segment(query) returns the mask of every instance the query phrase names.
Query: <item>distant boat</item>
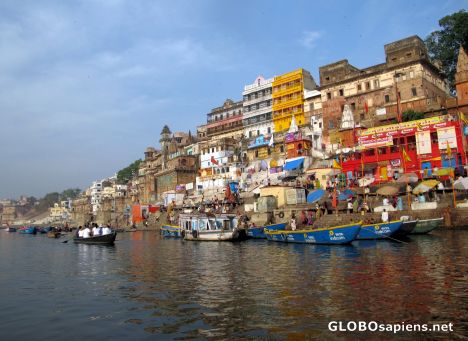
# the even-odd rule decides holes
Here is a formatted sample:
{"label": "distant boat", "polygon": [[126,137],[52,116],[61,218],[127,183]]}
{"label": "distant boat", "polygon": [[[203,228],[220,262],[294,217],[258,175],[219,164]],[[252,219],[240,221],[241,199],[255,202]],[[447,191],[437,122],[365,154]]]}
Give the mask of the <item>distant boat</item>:
{"label": "distant boat", "polygon": [[113,245],[116,238],[117,232],[113,231],[111,234],[95,236],[87,238],[76,237],[72,238],[75,243],[89,244],[104,245]]}
{"label": "distant boat", "polygon": [[9,227],[4,230],[7,232],[15,232],[18,230],[14,227]]}
{"label": "distant boat", "polygon": [[443,218],[437,218],[433,219],[419,220],[411,234],[426,234],[441,226],[444,220]]}
{"label": "distant boat", "polygon": [[180,226],[172,225],[162,225],[161,228],[161,235],[165,237],[181,238],[182,237],[181,233],[181,229]]}
{"label": "distant boat", "polygon": [[285,242],[290,243],[322,244],[327,244],[331,245],[336,244],[348,244],[355,240],[360,230],[361,222],[351,224],[331,227],[308,230],[294,230],[296,231],[288,230],[265,230],[265,233],[269,241]]}
{"label": "distant boat", "polygon": [[47,232],[47,237],[50,238],[59,238],[61,236],[61,232],[52,231],[48,231],[50,232]]}
{"label": "distant boat", "polygon": [[238,227],[236,215],[232,214],[181,214],[179,217],[179,221],[181,228],[181,235],[185,240],[196,241],[238,241],[247,239],[247,235],[245,229]]}
{"label": "distant boat", "polygon": [[37,228],[33,226],[29,226],[31,227],[24,227],[19,229],[19,233],[22,234],[34,234],[34,236],[37,232]]}
{"label": "distant boat", "polygon": [[358,240],[367,239],[382,239],[387,238],[391,236],[399,230],[402,224],[402,221],[393,221],[386,223],[379,223],[362,225],[359,233],[356,239]]}
{"label": "distant boat", "polygon": [[267,237],[265,233],[264,232],[265,229],[270,230],[285,230],[286,226],[286,223],[278,223],[280,224],[275,224],[257,227],[249,227],[247,230],[247,236],[254,239],[267,239]]}

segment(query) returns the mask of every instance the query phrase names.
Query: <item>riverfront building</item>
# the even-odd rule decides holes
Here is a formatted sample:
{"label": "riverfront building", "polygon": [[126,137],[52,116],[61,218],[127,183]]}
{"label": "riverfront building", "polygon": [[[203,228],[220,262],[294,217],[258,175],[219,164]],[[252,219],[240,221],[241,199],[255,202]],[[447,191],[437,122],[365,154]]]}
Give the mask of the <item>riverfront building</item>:
{"label": "riverfront building", "polygon": [[230,99],[227,99],[222,106],[212,109],[210,113],[207,114],[206,136],[210,138],[218,138],[227,137],[240,138],[243,133],[243,128],[242,119],[243,121],[242,110],[243,102],[239,101],[235,102]]}
{"label": "riverfront building", "polygon": [[243,117],[244,135],[249,141],[257,137],[263,135],[266,139],[273,132],[272,111],[272,88],[273,78],[265,79],[261,76],[258,76],[253,84],[245,85],[243,93]]}
{"label": "riverfront building", "polygon": [[323,111],[323,130],[324,142],[330,149],[340,149],[340,137],[341,119],[345,104],[349,105],[354,117],[357,127],[372,127],[388,123],[393,120],[401,121],[402,113],[408,109],[423,113],[428,116],[441,114],[446,104],[446,99],[449,95],[448,88],[442,74],[438,68],[430,62],[424,42],[417,36],[413,36],[385,45],[385,63],[375,65],[364,69],[360,69],[352,65],[345,59],[319,68],[320,76]]}
{"label": "riverfront building", "polygon": [[275,132],[283,132],[289,129],[293,115],[298,126],[302,126],[305,124],[304,107],[304,90],[312,90],[318,88],[310,73],[310,72],[301,68],[294,71],[275,77],[272,86],[272,97],[273,101],[272,116]]}

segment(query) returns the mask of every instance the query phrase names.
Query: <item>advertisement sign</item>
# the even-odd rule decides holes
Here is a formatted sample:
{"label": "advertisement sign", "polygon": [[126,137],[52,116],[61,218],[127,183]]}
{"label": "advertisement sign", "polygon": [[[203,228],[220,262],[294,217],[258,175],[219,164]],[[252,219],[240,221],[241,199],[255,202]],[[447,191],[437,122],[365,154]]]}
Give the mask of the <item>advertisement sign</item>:
{"label": "advertisement sign", "polygon": [[417,150],[417,154],[428,154],[432,153],[430,131],[422,131],[424,132],[420,132],[416,133]]}
{"label": "advertisement sign", "polygon": [[382,115],[386,115],[387,111],[386,113],[386,108],[384,107],[382,108],[377,108],[376,111],[376,115],[378,116]]}
{"label": "advertisement sign", "polygon": [[300,131],[292,133],[287,133],[285,138],[285,142],[288,143],[293,142],[297,140],[301,140],[302,139],[302,135]]}
{"label": "advertisement sign", "polygon": [[372,138],[359,140],[359,146],[361,149],[374,148],[385,146],[389,146],[393,145],[393,137],[391,136],[384,136],[386,137],[378,138]]}
{"label": "advertisement sign", "polygon": [[437,129],[438,139],[439,149],[442,150],[446,150],[447,148],[447,143],[449,144],[450,148],[457,148],[457,144],[456,137],[455,127],[449,127],[445,128]]}
{"label": "advertisement sign", "polygon": [[439,116],[437,117],[433,117],[414,121],[404,122],[398,124],[394,124],[376,127],[360,131],[359,134],[361,136],[371,135],[375,134],[391,132],[401,130],[399,131],[403,131],[408,129],[412,130],[417,129],[422,129],[426,126],[432,125],[444,122],[443,117]]}

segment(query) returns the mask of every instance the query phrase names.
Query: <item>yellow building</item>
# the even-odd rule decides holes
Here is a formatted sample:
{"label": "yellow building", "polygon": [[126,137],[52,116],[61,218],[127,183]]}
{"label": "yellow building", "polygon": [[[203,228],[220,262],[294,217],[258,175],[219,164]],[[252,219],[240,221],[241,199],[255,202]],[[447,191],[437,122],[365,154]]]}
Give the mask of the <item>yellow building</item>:
{"label": "yellow building", "polygon": [[317,88],[316,84],[311,75],[307,70],[301,68],[294,71],[275,77],[272,86],[272,97],[273,101],[272,114],[272,118],[274,125],[275,132],[281,132],[289,129],[293,115],[294,115],[297,125],[300,126],[305,124],[304,110],[304,89],[308,90],[312,90]]}

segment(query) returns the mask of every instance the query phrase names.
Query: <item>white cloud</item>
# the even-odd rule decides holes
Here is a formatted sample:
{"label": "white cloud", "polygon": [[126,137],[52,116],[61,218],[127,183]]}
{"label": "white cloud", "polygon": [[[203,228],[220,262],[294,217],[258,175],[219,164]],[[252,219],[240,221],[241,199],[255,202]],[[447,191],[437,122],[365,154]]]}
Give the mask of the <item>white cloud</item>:
{"label": "white cloud", "polygon": [[303,31],[301,37],[299,41],[301,45],[308,49],[313,49],[316,45],[317,40],[321,38],[323,36],[323,32],[319,31]]}

